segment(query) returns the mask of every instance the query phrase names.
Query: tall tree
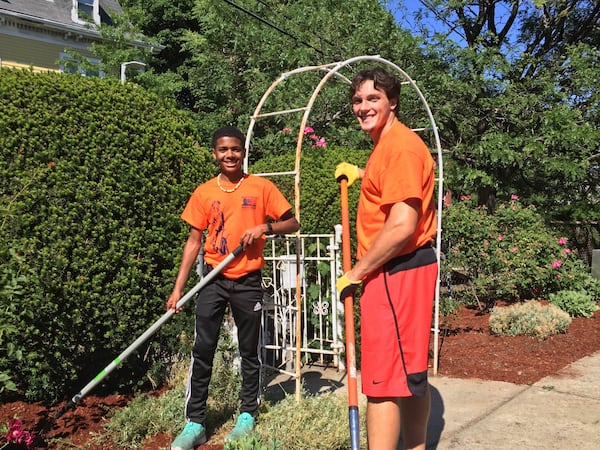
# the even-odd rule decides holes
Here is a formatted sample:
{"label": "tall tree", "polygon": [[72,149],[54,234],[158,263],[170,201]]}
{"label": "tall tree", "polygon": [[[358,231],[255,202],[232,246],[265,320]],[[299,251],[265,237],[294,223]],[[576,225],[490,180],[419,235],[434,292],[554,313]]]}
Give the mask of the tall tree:
{"label": "tall tree", "polygon": [[[392,15],[378,2],[370,0],[358,0],[351,2],[341,0],[280,2],[273,0],[199,0],[153,1],[125,0],[124,4],[134,17],[140,17],[138,23],[146,34],[159,36],[165,48],[152,66],[169,83],[166,90],[179,99],[181,105],[197,113],[205,136],[218,124],[227,123],[245,125],[265,90],[282,73],[304,66],[330,63],[361,55],[378,55],[422,71],[427,65],[416,40],[408,33],[399,29]],[[349,112],[345,88],[340,87],[329,95],[325,92],[311,125],[322,134],[325,128],[336,131],[331,139],[348,134],[338,133],[340,127],[348,126],[348,120],[339,122]],[[286,93],[276,101],[290,107],[317,85],[313,78],[304,82],[286,82]],[[273,126],[282,128],[287,125],[284,119],[274,120]]]}
{"label": "tall tree", "polygon": [[[423,38],[429,45],[429,51],[437,53],[448,61],[452,78],[461,86],[462,96],[453,99],[453,109],[441,109],[442,134],[451,156],[449,176],[451,185],[458,191],[478,191],[480,203],[493,207],[495,196],[518,192],[524,200],[538,203],[551,216],[576,217],[593,217],[598,208],[599,186],[597,143],[600,138],[599,91],[595,80],[600,76],[598,64],[600,27],[600,3],[592,0],[421,0],[422,9],[416,15]],[[448,38],[456,38],[457,42],[450,44]]]}

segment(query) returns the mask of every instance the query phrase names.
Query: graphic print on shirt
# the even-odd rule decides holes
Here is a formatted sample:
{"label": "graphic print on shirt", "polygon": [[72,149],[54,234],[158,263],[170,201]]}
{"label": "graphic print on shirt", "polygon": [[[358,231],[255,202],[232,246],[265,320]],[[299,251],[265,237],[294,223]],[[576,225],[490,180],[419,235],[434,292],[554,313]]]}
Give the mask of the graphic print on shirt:
{"label": "graphic print on shirt", "polygon": [[249,208],[256,209],[257,205],[257,197],[251,196],[253,197],[248,197],[244,196],[242,200],[242,208]]}
{"label": "graphic print on shirt", "polygon": [[227,241],[225,234],[225,217],[221,207],[221,203],[219,200],[215,200],[211,206],[211,212],[210,227],[214,230],[213,234],[212,248],[223,256],[229,253]]}

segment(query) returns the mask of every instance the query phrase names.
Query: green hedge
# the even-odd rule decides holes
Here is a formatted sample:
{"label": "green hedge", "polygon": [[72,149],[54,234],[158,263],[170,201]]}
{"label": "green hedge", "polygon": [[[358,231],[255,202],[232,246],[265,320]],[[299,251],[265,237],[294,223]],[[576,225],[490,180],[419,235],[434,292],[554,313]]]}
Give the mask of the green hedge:
{"label": "green hedge", "polygon": [[[309,148],[303,151],[300,161],[300,211],[301,233],[305,234],[318,233],[333,233],[335,224],[341,224],[340,188],[334,177],[335,168],[338,163],[345,161],[364,167],[371,151],[346,149],[337,147]],[[284,172],[294,170],[295,160],[295,148],[290,148],[289,153],[274,157],[266,158],[252,165],[250,173],[263,173]],[[360,180],[348,188],[349,206],[349,212],[351,227],[352,239],[354,242],[356,209],[360,190]],[[293,176],[283,175],[269,178],[276,184],[292,204],[294,204],[294,181]]]}
{"label": "green hedge", "polygon": [[[1,189],[0,244],[0,371],[31,399],[52,400],[75,393],[165,312],[165,302],[171,288],[188,227],[178,217],[192,189],[215,172],[208,150],[201,150],[190,118],[165,101],[132,84],[121,85],[115,81],[53,73],[43,74],[3,69],[0,73],[0,182]],[[143,373],[170,354],[176,343],[174,337],[184,324],[191,331],[191,317],[182,314],[170,325],[160,332],[149,353],[146,346],[122,368],[124,383],[138,383]]]}

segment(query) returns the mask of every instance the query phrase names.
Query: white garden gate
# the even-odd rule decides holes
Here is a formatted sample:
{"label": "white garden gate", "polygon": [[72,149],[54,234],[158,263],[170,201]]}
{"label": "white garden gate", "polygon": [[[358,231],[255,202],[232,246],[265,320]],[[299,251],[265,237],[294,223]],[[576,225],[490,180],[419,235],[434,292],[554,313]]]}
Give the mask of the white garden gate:
{"label": "white garden gate", "polygon": [[[263,285],[265,292],[263,311],[262,355],[262,365],[296,377],[296,346],[297,318],[300,317],[300,349],[302,363],[316,363],[322,365],[332,365],[344,370],[343,354],[343,306],[337,299],[335,288],[336,277],[339,272],[341,246],[340,242],[341,234],[336,234],[324,234],[300,235],[297,241],[296,236],[270,238],[265,249],[266,266],[263,272]],[[300,286],[297,285],[296,245],[298,241],[301,262],[300,269]],[[296,294],[300,292],[301,306],[299,310],[296,305]]]}

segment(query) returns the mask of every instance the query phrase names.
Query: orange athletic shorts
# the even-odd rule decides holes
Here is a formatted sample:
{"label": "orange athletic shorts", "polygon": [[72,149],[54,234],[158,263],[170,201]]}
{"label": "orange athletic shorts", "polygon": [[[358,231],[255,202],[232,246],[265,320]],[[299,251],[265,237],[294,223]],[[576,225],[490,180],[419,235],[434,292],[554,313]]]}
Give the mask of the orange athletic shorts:
{"label": "orange athletic shorts", "polygon": [[360,301],[361,333],[361,377],[363,394],[370,397],[405,397],[425,395],[427,384],[428,354],[431,329],[432,312],[438,268],[436,255],[431,246],[427,245],[410,254],[397,257],[388,262],[379,270],[370,275],[365,281]]}

